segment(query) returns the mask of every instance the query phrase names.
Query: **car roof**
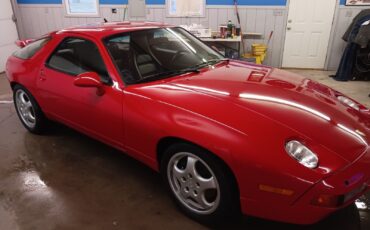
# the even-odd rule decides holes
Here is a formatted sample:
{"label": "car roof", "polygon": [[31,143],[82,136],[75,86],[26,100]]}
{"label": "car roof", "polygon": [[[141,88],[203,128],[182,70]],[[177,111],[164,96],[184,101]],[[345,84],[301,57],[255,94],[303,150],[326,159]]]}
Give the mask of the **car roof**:
{"label": "car roof", "polygon": [[74,33],[78,34],[91,35],[95,37],[104,37],[112,35],[119,33],[149,29],[161,28],[168,27],[173,27],[168,24],[159,22],[154,22],[132,21],[125,21],[123,22],[111,22],[103,23],[105,22],[93,23],[84,25],[76,26],[60,30],[55,32],[57,34]]}

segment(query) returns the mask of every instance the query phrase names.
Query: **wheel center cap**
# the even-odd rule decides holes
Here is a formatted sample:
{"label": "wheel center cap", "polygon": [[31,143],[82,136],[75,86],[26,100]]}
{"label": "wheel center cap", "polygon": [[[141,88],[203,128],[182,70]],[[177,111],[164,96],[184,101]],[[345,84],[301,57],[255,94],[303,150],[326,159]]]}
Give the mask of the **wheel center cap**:
{"label": "wheel center cap", "polygon": [[189,188],[193,189],[194,187],[195,189],[195,182],[191,180],[187,183],[187,184]]}

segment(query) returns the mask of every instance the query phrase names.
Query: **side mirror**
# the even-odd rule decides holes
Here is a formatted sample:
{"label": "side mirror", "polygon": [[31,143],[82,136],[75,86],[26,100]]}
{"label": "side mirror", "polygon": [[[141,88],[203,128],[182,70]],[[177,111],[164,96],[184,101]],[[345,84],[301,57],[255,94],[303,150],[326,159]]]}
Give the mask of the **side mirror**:
{"label": "side mirror", "polygon": [[102,96],[105,93],[103,85],[100,78],[98,74],[94,72],[87,72],[85,73],[79,74],[74,81],[74,85],[80,87],[93,88],[97,88],[97,94],[98,96]]}

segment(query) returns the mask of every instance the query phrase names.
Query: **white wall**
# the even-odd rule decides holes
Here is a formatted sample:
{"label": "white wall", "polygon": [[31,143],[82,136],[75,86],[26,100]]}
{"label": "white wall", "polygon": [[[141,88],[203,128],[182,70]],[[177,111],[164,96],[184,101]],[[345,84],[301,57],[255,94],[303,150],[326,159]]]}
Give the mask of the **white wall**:
{"label": "white wall", "polygon": [[[28,38],[37,37],[51,31],[56,30],[75,25],[97,22],[101,22],[105,18],[110,21],[119,21],[123,19],[123,10],[124,6],[120,5],[101,5],[100,10],[101,18],[81,18],[65,17],[65,11],[62,5],[51,4],[49,5],[23,4],[18,5],[19,28],[21,38]],[[271,30],[274,30],[274,36],[271,42],[266,62],[267,65],[280,66],[283,43],[283,38],[285,31],[286,11],[286,7],[274,6],[241,6],[239,10],[241,21],[243,31],[250,32],[258,32],[263,34],[267,38]],[[195,23],[200,23],[217,31],[219,24],[225,24],[229,18],[234,22],[236,22],[234,6],[207,6],[205,18],[179,18],[165,17],[165,5],[148,5],[146,18],[131,18],[131,20],[144,20],[165,22],[176,25]],[[252,42],[264,42],[264,40],[247,40],[246,45],[249,48]],[[118,14],[112,14],[110,8],[118,8]]]}
{"label": "white wall", "polygon": [[[23,38],[29,38],[36,37],[51,31],[75,25],[84,24],[103,21],[103,17],[111,21],[119,21],[123,19],[123,5],[101,5],[100,10],[101,14],[101,18],[81,18],[65,17],[65,12],[63,5],[49,4],[51,5],[19,4],[16,10],[18,16],[20,37]],[[267,38],[271,30],[274,30],[274,35],[269,48],[267,58],[265,64],[280,67],[281,63],[285,34],[288,6],[240,6],[239,9],[241,20],[241,24],[243,32],[257,32],[262,33],[264,38]],[[164,5],[148,5],[146,18],[132,18],[129,20],[145,20],[165,22],[176,25],[195,23],[200,23],[213,29],[216,30],[219,24],[226,23],[229,18],[234,22],[236,22],[234,6],[222,6],[206,5],[206,16],[203,18],[176,18],[166,17]],[[346,43],[341,38],[354,17],[363,9],[369,7],[350,7],[339,5],[336,11],[328,53],[327,60],[327,69],[334,70],[337,68]],[[247,40],[245,45],[248,52],[251,43],[258,42],[263,42],[266,40],[263,39],[259,40]],[[112,14],[110,8],[118,8],[118,14]]]}

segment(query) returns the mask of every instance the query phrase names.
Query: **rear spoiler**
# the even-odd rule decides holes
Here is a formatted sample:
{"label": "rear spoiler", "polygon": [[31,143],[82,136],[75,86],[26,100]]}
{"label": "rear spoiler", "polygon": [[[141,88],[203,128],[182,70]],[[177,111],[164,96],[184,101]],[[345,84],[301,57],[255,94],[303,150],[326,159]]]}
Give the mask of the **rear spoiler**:
{"label": "rear spoiler", "polygon": [[25,40],[18,40],[14,43],[19,47],[22,48],[26,46],[36,40],[34,39],[27,39]]}
{"label": "rear spoiler", "polygon": [[15,43],[18,47],[22,48],[33,42],[44,38],[51,37],[58,31],[54,31],[52,32],[51,32],[40,37],[35,39],[31,39],[19,40],[15,41]]}

